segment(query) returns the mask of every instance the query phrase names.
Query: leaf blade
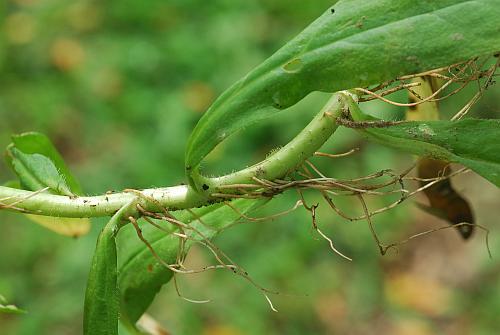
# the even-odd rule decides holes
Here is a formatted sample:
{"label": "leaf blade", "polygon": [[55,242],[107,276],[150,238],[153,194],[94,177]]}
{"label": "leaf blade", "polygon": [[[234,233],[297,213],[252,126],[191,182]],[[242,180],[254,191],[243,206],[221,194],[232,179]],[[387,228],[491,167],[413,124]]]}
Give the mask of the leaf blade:
{"label": "leaf blade", "polygon": [[12,162],[12,166],[19,177],[23,188],[36,191],[47,187],[52,193],[70,196],[76,195],[71,191],[64,178],[59,172],[57,168],[50,159],[45,156],[36,153],[32,154],[26,154],[14,147],[9,150],[13,157]]}
{"label": "leaf blade", "polygon": [[386,145],[414,154],[461,164],[468,167],[500,188],[500,153],[496,142],[500,136],[500,120],[487,120],[467,119],[459,121],[449,121],[407,122],[381,129],[375,129],[365,130],[370,137]]}
{"label": "leaf blade", "polygon": [[[44,134],[33,132],[30,132],[12,136],[12,143],[7,147],[6,154],[7,163],[17,175],[19,179],[18,185],[11,183],[11,187],[20,188],[32,191],[39,191],[47,188],[50,193],[69,196],[78,195],[82,193],[80,185],[70,171],[60,154],[48,138]],[[90,220],[86,218],[55,218],[35,215],[27,215],[30,220],[44,227],[61,235],[76,237],[86,234],[90,229]]]}
{"label": "leaf blade", "polygon": [[43,156],[50,160],[55,168],[60,174],[66,183],[65,188],[73,194],[77,195],[82,193],[81,187],[75,177],[71,173],[64,160],[52,143],[48,137],[40,133],[34,132],[28,132],[12,136],[12,146],[26,155],[32,155],[34,154]]}
{"label": "leaf blade", "polygon": [[339,90],[365,86],[406,74],[419,72],[461,61],[474,56],[490,53],[500,49],[500,29],[495,18],[500,16],[500,6],[493,0],[468,1],[464,0],[448,0],[436,2],[424,2],[405,0],[388,0],[366,1],[357,0],[353,1],[341,1],[335,5],[335,15],[329,10],[275,54],[222,94],[200,120],[190,137],[186,151],[186,171],[189,176],[212,149],[233,133],[294,104],[313,91],[335,92]]}
{"label": "leaf blade", "polygon": [[118,281],[116,237],[121,226],[121,222],[127,214],[129,210],[135,203],[132,203],[121,208],[110,220],[102,230],[97,241],[96,246],[89,273],[85,295],[83,328],[85,335],[118,335],[119,306],[119,296]]}
{"label": "leaf blade", "polygon": [[[410,121],[400,122],[380,128],[357,128],[358,131],[365,135],[368,139],[378,142],[383,145],[428,158],[461,164],[471,169],[500,188],[500,153],[497,142],[500,137],[500,120],[472,119],[465,119],[457,121]],[[371,116],[364,114],[356,103],[351,99],[349,107],[353,121],[377,120]]]}

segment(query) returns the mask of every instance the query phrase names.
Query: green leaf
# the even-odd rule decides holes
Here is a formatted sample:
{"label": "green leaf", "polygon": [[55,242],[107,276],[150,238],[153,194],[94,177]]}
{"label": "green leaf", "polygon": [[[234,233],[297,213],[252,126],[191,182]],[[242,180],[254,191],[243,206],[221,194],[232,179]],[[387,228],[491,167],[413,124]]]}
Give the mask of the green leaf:
{"label": "green leaf", "polygon": [[13,314],[23,314],[27,312],[21,309],[20,309],[14,305],[8,303],[6,299],[1,295],[0,296],[0,313]]}
{"label": "green leaf", "polygon": [[119,292],[117,284],[118,273],[117,272],[117,260],[116,237],[121,225],[121,221],[125,216],[131,205],[128,205],[119,210],[104,227],[99,236],[93,258],[86,288],[84,308],[84,318],[83,322],[85,335],[109,335],[118,334],[119,302]]}
{"label": "green leaf", "polygon": [[[32,191],[37,191],[47,188],[50,193],[61,195],[73,196],[81,194],[81,187],[70,172],[63,159],[57,150],[46,136],[41,133],[30,132],[12,136],[13,143],[8,146],[6,154],[7,161],[20,180],[17,184],[11,182],[10,186],[16,188],[21,188]],[[59,234],[74,237],[80,236],[86,234],[90,228],[90,220],[85,218],[57,218],[34,215],[26,215],[33,221]]]}
{"label": "green leaf", "polygon": [[500,152],[497,141],[500,137],[500,120],[480,120],[468,119],[460,121],[409,122],[381,129],[372,129],[366,131],[370,136],[385,145],[400,149],[414,154],[461,164],[468,167],[500,188]]}
{"label": "green leaf", "polygon": [[39,154],[25,154],[14,147],[8,149],[13,158],[12,165],[14,170],[18,175],[24,189],[37,190],[48,187],[52,193],[70,196],[74,195],[69,188],[64,178],[50,159]]}
{"label": "green leaf", "polygon": [[[391,147],[410,153],[435,159],[462,164],[471,169],[500,188],[500,152],[498,144],[500,137],[500,120],[465,119],[458,121],[416,121],[400,122],[381,128],[363,128],[357,129],[369,138],[382,144]],[[349,108],[354,121],[374,120],[374,118],[363,114],[357,105],[352,100]]]}
{"label": "green leaf", "polygon": [[273,115],[276,111],[285,109],[295,104],[312,91],[331,92],[374,84],[406,74],[415,73],[443,66],[500,50],[500,3],[496,0],[451,0],[429,1],[399,0],[343,0],[327,11],[296,37],[271,57],[223,93],[202,117],[190,137],[186,153],[186,170],[189,176],[214,147],[235,132],[255,122]]}
{"label": "green leaf", "polygon": [[12,136],[13,143],[7,147],[7,160],[20,179],[21,185],[24,189],[35,191],[48,187],[53,194],[67,195],[70,196],[81,194],[81,189],[79,184],[70,172],[63,159],[50,141],[45,135],[34,132],[30,132]]}
{"label": "green leaf", "polygon": [[[172,272],[161,265],[146,247],[138,238],[135,229],[129,225],[123,228],[118,237],[119,281],[122,303],[122,317],[127,317],[130,323],[135,323],[149,306],[163,285],[170,281]],[[222,204],[217,204],[193,210],[195,217],[185,210],[175,215],[180,220],[191,225],[203,233],[208,239],[212,238],[222,229],[239,220],[241,216],[232,209]],[[144,222],[141,227],[144,236],[163,260],[169,264],[175,263],[179,245],[179,238]],[[242,213],[246,213],[263,204],[266,200],[253,200],[242,199],[231,202]],[[157,223],[171,232],[175,231],[174,227],[162,221]],[[191,236],[195,239],[201,238],[192,232]],[[197,221],[196,217],[201,218],[204,224]],[[194,242],[187,241],[187,248]]]}

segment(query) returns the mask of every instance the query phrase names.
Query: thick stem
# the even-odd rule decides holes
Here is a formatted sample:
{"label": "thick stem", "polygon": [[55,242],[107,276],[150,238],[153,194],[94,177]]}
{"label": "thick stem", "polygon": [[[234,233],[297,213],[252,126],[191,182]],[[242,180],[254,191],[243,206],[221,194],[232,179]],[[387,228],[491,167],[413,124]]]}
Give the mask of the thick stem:
{"label": "thick stem", "polygon": [[285,146],[264,160],[252,166],[240,171],[216,178],[206,178],[205,183],[209,186],[213,185],[216,188],[221,185],[227,185],[245,183],[255,183],[253,177],[270,180],[278,179],[296,170],[305,160],[313,155],[331,136],[337,128],[336,118],[342,115],[344,107],[347,103],[346,93],[342,92],[333,95],[333,96],[316,116],[296,137]]}
{"label": "thick stem", "polygon": [[[124,192],[87,197],[74,197],[55,195],[44,193],[39,193],[9,188],[0,186],[0,200],[4,209],[20,209],[34,214],[61,217],[96,217],[113,215],[117,211],[138,196],[133,192]],[[176,209],[201,206],[206,202],[205,197],[193,191],[186,186],[177,186],[171,187],[141,190],[141,193],[145,196],[143,200],[138,203],[149,210],[157,210],[155,202],[172,210]],[[145,200],[147,198],[154,199],[154,202]]]}
{"label": "thick stem", "polygon": [[[187,185],[142,190],[139,202],[147,211],[159,211],[159,206],[172,210],[192,208],[208,205],[216,200],[209,195],[218,190],[220,186],[244,183],[253,183],[253,177],[270,180],[281,178],[292,172],[324,144],[337,129],[336,118],[341,115],[345,106],[351,98],[347,92],[340,92],[333,95],[329,101],[317,116],[289,143],[278,151],[261,162],[243,170],[216,178],[208,178],[201,176],[197,176],[197,182],[201,183],[203,191],[199,192]],[[0,209],[18,210],[34,214],[59,217],[90,217],[111,216],[139,195],[135,192],[128,191],[89,197],[72,197],[33,192],[0,186]]]}

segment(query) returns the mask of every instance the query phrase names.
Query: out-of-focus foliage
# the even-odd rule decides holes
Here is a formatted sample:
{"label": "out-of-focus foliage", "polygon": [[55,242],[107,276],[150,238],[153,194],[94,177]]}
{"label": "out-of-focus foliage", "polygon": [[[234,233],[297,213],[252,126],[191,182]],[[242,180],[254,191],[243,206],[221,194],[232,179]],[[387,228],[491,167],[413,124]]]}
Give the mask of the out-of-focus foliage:
{"label": "out-of-focus foliage", "polygon": [[[217,0],[117,1],[8,0],[0,3],[0,143],[10,143],[10,134],[33,130],[48,133],[89,195],[111,190],[169,185],[185,182],[183,168],[185,143],[197,120],[219,93],[269,56],[325,10],[333,1],[262,1]],[[228,271],[178,277],[182,294],[189,298],[213,300],[209,305],[191,304],[179,298],[170,283],[160,294],[149,312],[175,334],[403,334],[490,334],[497,331],[500,305],[499,245],[497,221],[499,192],[482,179],[469,174],[456,180],[457,188],[471,199],[479,223],[490,228],[493,260],[488,260],[481,231],[465,244],[451,228],[400,247],[400,253],[380,257],[365,222],[347,223],[321,202],[318,210],[318,223],[342,251],[355,259],[351,264],[330,252],[327,243],[312,232],[309,214],[301,211],[269,223],[254,223],[233,227],[214,241],[260,284],[283,294],[271,297],[279,313],[273,313],[258,290]],[[64,238],[29,223],[20,215],[0,212],[0,293],[29,314],[0,316],[1,334],[80,334],[86,278],[98,233],[107,220],[96,220],[90,235],[75,240]],[[329,97],[313,93],[288,113],[246,130],[212,152],[206,163],[214,173],[240,168],[264,157],[270,150],[285,143],[304,125]],[[414,158],[366,142],[351,130],[341,130],[323,151],[340,152],[360,146],[358,154],[337,160],[316,160],[323,172],[336,177],[356,177],[386,168],[405,169]],[[384,241],[397,241],[413,233],[444,224],[419,211],[408,201],[404,206],[374,218],[375,227]],[[500,96],[496,87],[491,88],[472,113],[477,117],[498,118]],[[453,115],[475,92],[473,87],[441,104],[445,115]],[[278,197],[259,214],[264,215],[290,208],[297,198],[291,193]],[[404,111],[377,102],[364,107],[378,117],[404,115]],[[214,262],[204,248],[193,248],[187,259],[192,267]],[[363,214],[356,198],[340,198],[336,203],[351,214]],[[367,198],[371,210],[395,200],[396,196]],[[1,180],[12,179],[12,175],[4,165],[0,166]],[[321,201],[316,194],[307,194],[310,204]]]}
{"label": "out-of-focus foliage", "polygon": [[16,306],[8,303],[4,297],[0,295],[0,313],[6,313],[19,314],[24,313],[26,312],[20,309]]}

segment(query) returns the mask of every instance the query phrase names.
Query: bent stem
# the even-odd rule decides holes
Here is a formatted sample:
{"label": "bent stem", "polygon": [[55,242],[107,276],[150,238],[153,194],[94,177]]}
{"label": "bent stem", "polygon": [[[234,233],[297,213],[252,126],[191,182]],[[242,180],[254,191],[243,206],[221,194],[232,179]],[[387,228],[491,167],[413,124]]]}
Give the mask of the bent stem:
{"label": "bent stem", "polygon": [[[143,199],[138,199],[138,203],[147,211],[158,212],[165,208],[170,211],[200,207],[221,201],[220,197],[213,196],[214,192],[227,193],[231,191],[223,186],[246,183],[253,183],[255,178],[272,180],[285,177],[302,165],[305,160],[311,156],[328,140],[338,127],[337,120],[352,101],[350,93],[343,91],[334,94],[328,102],[318,114],[294,139],[281,149],[261,162],[240,171],[216,178],[208,178],[198,174],[193,176],[196,182],[199,191],[188,185],[148,189],[140,191],[146,197],[155,201],[147,201]],[[45,193],[28,191],[0,186],[0,209],[4,209],[39,215],[74,218],[112,216],[120,209],[138,197],[136,192],[129,191],[86,197],[77,197],[56,195]]]}

